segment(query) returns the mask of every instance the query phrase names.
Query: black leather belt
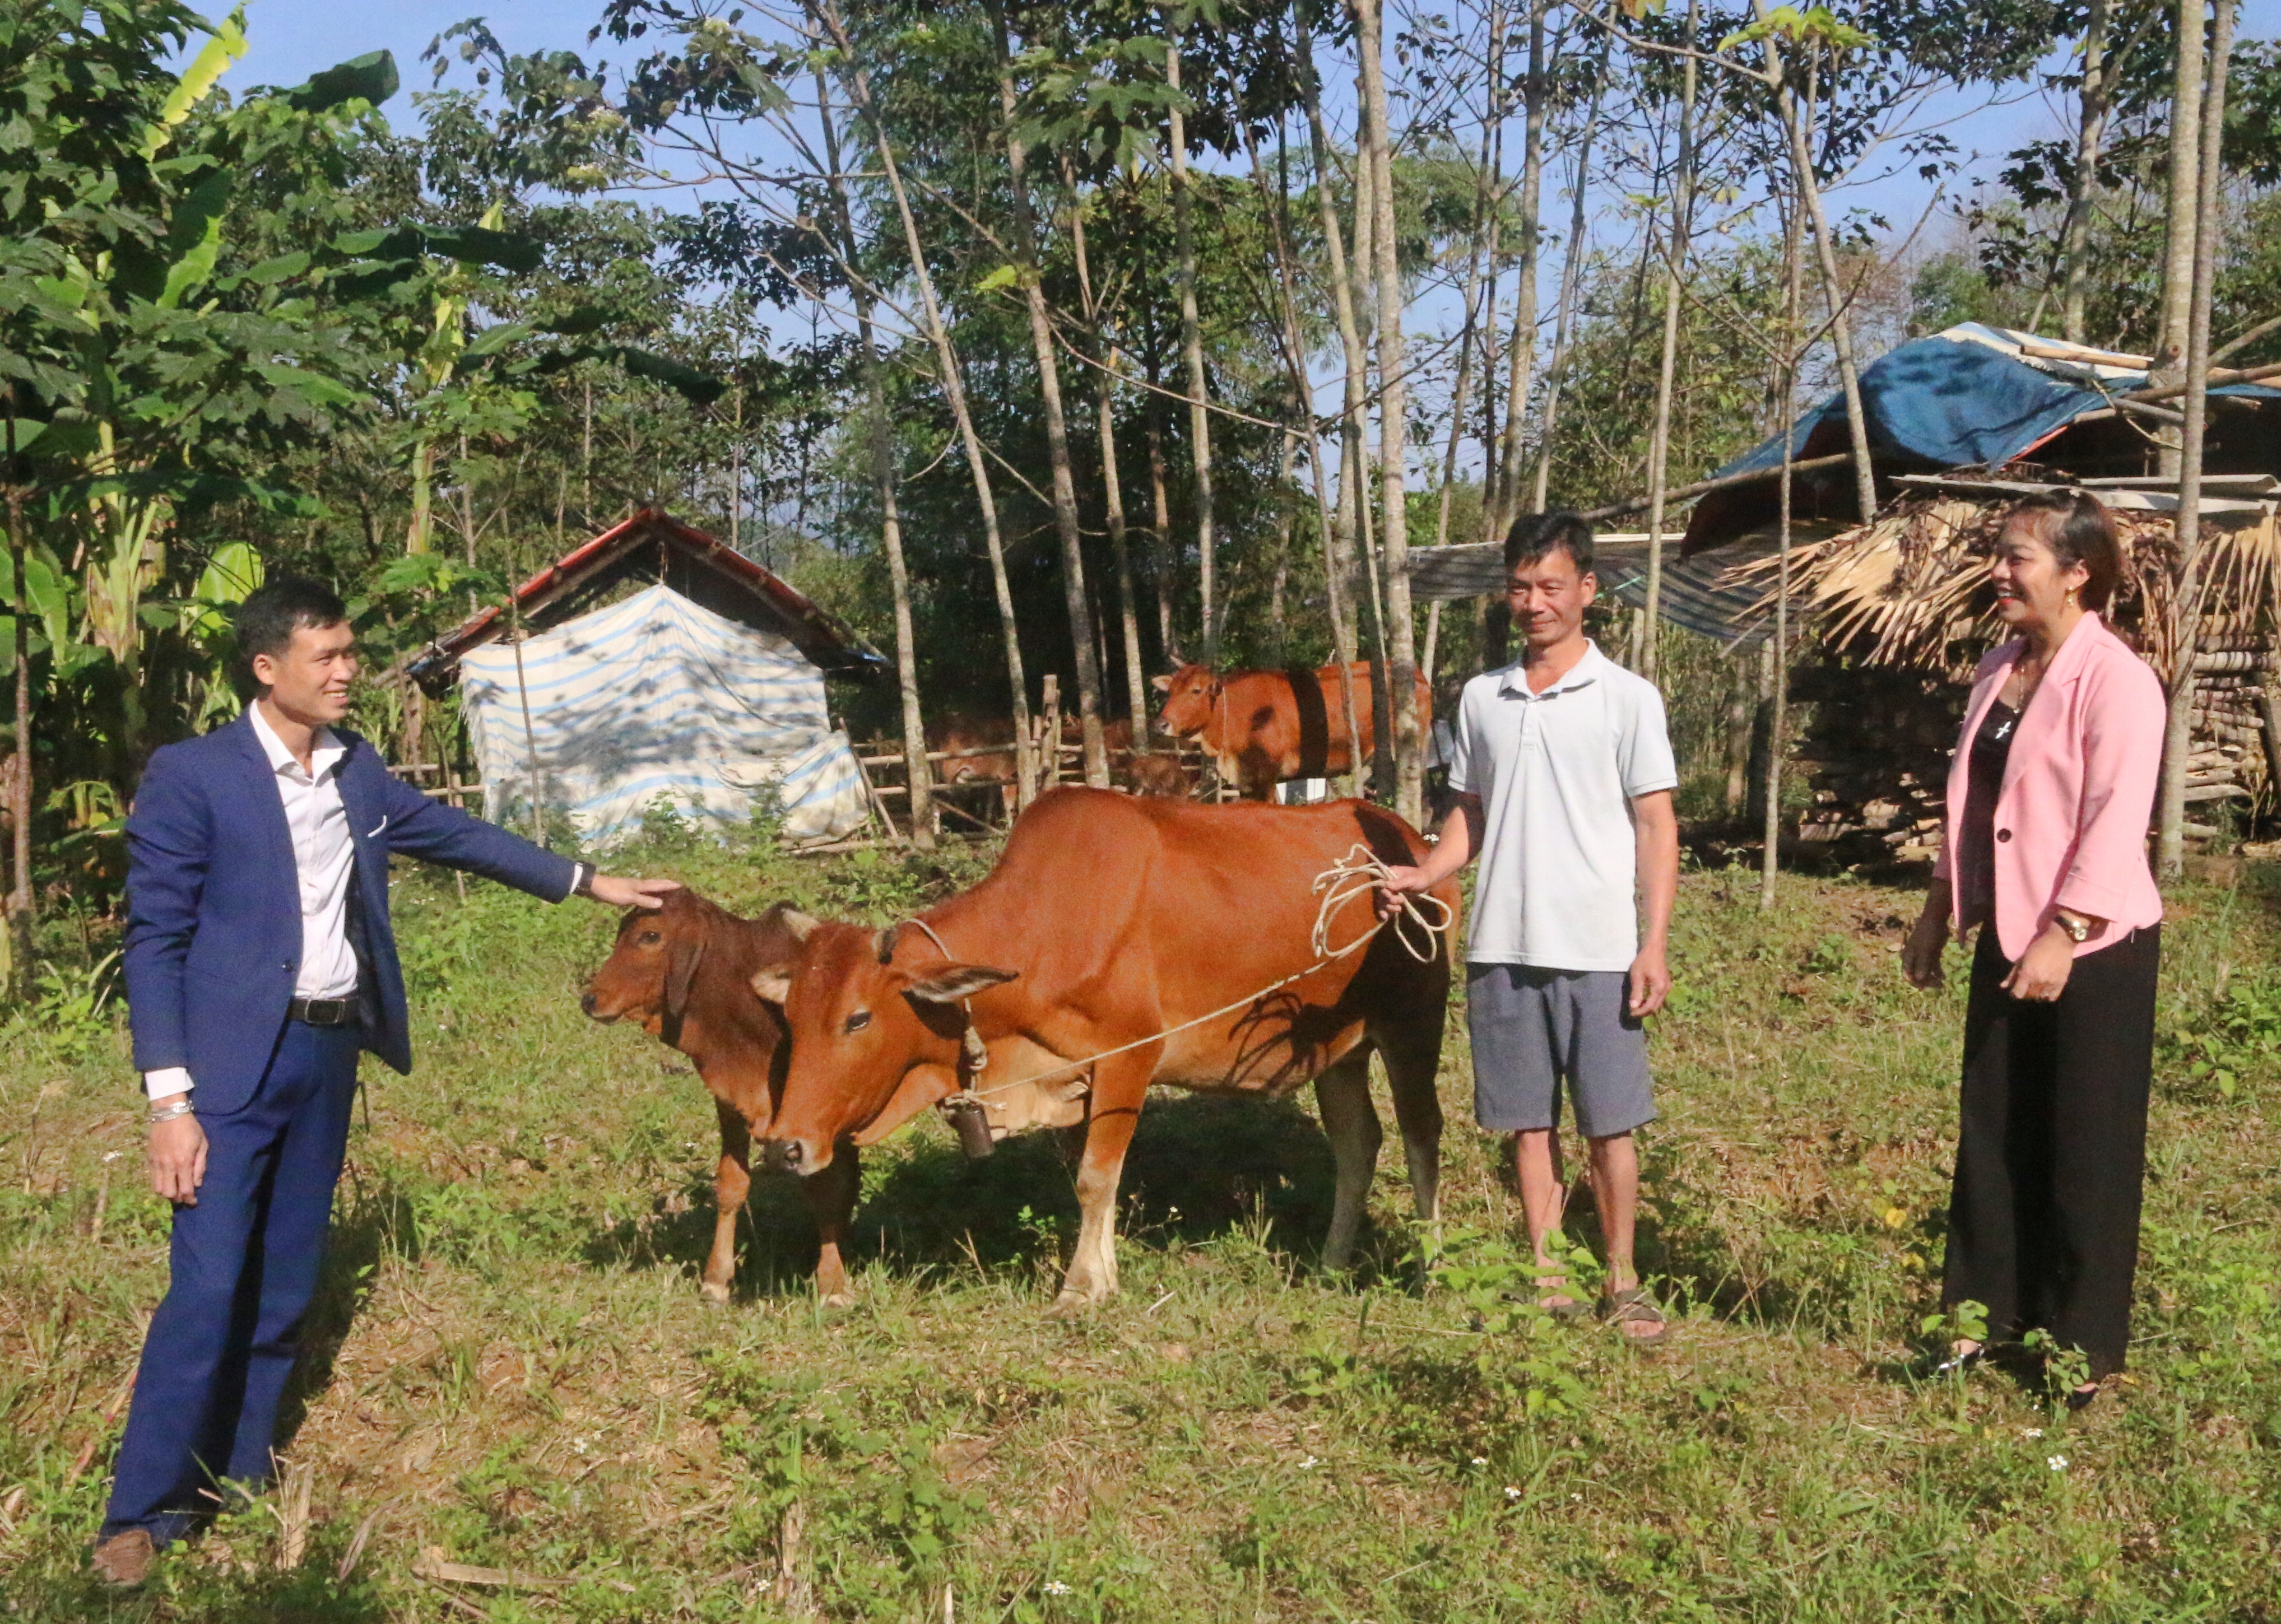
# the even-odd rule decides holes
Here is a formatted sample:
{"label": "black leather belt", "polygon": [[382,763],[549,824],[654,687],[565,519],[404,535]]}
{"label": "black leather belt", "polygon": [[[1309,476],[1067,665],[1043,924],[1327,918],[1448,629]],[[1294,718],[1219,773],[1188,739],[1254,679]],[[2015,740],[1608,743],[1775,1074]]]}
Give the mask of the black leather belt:
{"label": "black leather belt", "polygon": [[308,999],[295,997],[289,1001],[288,1019],[318,1026],[341,1026],[355,1023],[359,1017],[358,999],[352,997],[333,999]]}

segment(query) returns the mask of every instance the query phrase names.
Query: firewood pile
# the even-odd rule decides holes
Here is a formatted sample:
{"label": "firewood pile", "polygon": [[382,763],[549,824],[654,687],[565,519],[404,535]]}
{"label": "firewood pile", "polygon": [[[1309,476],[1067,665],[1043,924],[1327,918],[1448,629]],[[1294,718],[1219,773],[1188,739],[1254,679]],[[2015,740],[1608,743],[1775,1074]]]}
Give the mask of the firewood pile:
{"label": "firewood pile", "polygon": [[[2001,635],[1988,582],[1989,551],[2009,503],[1945,491],[1902,496],[1869,524],[1791,551],[1792,607],[1808,641],[1791,692],[1806,711],[1797,750],[1814,797],[1800,824],[1801,838],[1906,862],[1930,859],[1939,848],[1946,776],[1976,664]],[[2276,576],[2281,576],[2281,535],[2271,507],[2205,516],[2207,587],[2197,646],[2187,788],[2188,836],[2206,839],[2218,832],[2217,809],[2270,803],[2281,785],[2281,681],[2276,677]],[[2176,540],[2170,514],[2138,508],[2115,512],[2130,563],[2109,623],[2144,653],[2167,684],[2179,651],[2171,584]],[[1770,587],[1777,563],[1761,560],[1728,572],[1737,580]]]}

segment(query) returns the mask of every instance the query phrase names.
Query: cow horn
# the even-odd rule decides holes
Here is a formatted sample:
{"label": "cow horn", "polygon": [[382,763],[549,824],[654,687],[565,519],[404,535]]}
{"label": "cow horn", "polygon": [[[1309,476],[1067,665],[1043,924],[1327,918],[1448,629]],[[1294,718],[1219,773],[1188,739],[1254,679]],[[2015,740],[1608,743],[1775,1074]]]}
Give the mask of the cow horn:
{"label": "cow horn", "polygon": [[817,918],[786,906],[778,915],[779,922],[796,940],[805,942],[821,923]]}

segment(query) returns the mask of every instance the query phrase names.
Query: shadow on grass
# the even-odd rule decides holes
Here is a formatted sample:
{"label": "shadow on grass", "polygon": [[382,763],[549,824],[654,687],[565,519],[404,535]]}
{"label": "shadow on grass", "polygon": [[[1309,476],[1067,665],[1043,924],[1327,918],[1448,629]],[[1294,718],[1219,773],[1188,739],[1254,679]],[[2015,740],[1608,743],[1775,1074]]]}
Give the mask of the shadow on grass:
{"label": "shadow on grass", "polygon": [[367,1187],[360,1176],[344,1175],[328,1237],[326,1255],[318,1288],[304,1323],[301,1353],[282,1399],[274,1449],[288,1452],[311,1404],[329,1388],[339,1354],[368,1295],[385,1249],[416,1245],[412,1203],[390,1183],[383,1181]]}
{"label": "shadow on grass", "polygon": [[[1117,1226],[1124,1244],[1200,1243],[1245,1228],[1264,1233],[1270,1250],[1289,1257],[1315,1257],[1328,1226],[1335,1187],[1332,1151],[1315,1119],[1294,1102],[1187,1095],[1149,1102],[1125,1162]],[[1082,1131],[1032,1133],[1001,1141],[993,1156],[972,1162],[946,1139],[915,1137],[870,1151],[848,1250],[850,1262],[909,1276],[965,1264],[994,1268],[1038,1261],[1074,1238],[1079,1216],[1072,1177]],[[792,1177],[756,1175],[741,1227],[736,1294],[741,1298],[805,1293],[819,1246],[807,1205]],[[596,1266],[675,1267],[697,1274],[710,1248],[715,1218],[710,1178],[696,1172],[667,1210],[596,1228],[581,1251]],[[1399,1172],[1398,1141],[1380,1157]]]}

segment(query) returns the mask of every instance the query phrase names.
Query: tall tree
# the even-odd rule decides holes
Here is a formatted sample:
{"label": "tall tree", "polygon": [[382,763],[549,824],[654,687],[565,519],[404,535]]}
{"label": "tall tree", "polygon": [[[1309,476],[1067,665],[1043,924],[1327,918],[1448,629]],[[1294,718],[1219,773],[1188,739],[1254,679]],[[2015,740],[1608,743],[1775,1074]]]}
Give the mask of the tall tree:
{"label": "tall tree", "polygon": [[[1031,720],[1016,609],[1007,571],[994,495],[985,450],[967,398],[963,370],[942,313],[919,229],[885,125],[871,93],[870,77],[834,4],[814,2],[811,12],[837,50],[835,67],[870,129],[884,182],[894,204],[928,337],[939,373],[938,383],[953,414],[976,493],[991,565],[1007,664],[1014,730],[1018,800],[1025,808],[1037,792],[1040,774],[1033,758]],[[1057,749],[1058,740],[1048,740],[1047,749]]]}
{"label": "tall tree", "polygon": [[2196,161],[2195,244],[2187,321],[2177,533],[2178,556],[2174,592],[2176,665],[2169,689],[2158,816],[2158,867],[2166,878],[2183,870],[2186,783],[2204,587],[2202,569],[2206,547],[2200,520],[2214,289],[2223,226],[2223,144],[2228,77],[2237,0],[2215,0],[2207,86],[2198,128],[2203,143]]}
{"label": "tall tree", "polygon": [[[1017,103],[1003,4],[993,8],[1001,128],[1013,214],[1014,249],[1043,403],[1055,522],[1062,547],[1062,570],[1078,685],[1085,779],[1091,786],[1108,787],[1110,776],[1102,710],[1102,680],[1086,589],[1076,491],[1068,442],[1053,326],[1037,261],[1035,221],[1029,199],[1026,145],[1017,127]],[[1049,763],[1061,746],[1058,739],[1047,741]]]}
{"label": "tall tree", "polygon": [[[920,851],[932,851],[935,844],[932,776],[920,699],[916,640],[909,568],[902,543],[895,454],[884,367],[879,355],[872,290],[861,275],[849,278],[858,322],[858,342],[870,417],[866,428],[871,475],[880,509],[881,546],[888,563],[911,842]],[[860,253],[828,77],[820,60],[813,69],[828,173],[828,189],[842,257],[853,267]]]}
{"label": "tall tree", "polygon": [[1354,0],[1362,70],[1365,160],[1372,173],[1373,234],[1378,294],[1379,407],[1380,429],[1380,471],[1390,700],[1395,749],[1395,808],[1413,824],[1422,823],[1424,750],[1415,690],[1416,653],[1407,537],[1406,461],[1407,394],[1403,321],[1403,298],[1396,229],[1389,106],[1381,58],[1380,0]]}
{"label": "tall tree", "polygon": [[1192,177],[1187,157],[1187,105],[1181,82],[1182,43],[1187,24],[1184,12],[1169,14],[1169,45],[1164,64],[1167,84],[1175,94],[1167,106],[1167,143],[1174,213],[1181,343],[1186,377],[1196,531],[1203,661],[1206,665],[1218,668],[1220,629],[1216,598],[1216,532],[1210,408],[1196,288],[1197,275]]}
{"label": "tall tree", "polygon": [[1680,341],[1684,271],[1691,243],[1695,195],[1695,123],[1698,65],[1695,53],[1698,43],[1700,0],[1689,0],[1683,28],[1681,98],[1668,227],[1663,247],[1663,314],[1656,396],[1649,453],[1649,547],[1643,604],[1644,632],[1642,673],[1653,682],[1659,675],[1666,514],[1672,413]]}

